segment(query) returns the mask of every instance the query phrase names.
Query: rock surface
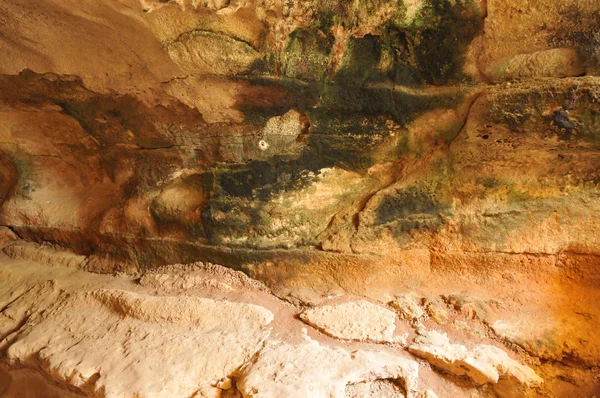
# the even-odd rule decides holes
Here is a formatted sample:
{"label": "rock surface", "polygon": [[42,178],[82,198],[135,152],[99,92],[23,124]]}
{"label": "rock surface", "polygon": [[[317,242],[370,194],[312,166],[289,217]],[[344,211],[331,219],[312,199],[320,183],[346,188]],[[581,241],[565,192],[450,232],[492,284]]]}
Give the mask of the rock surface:
{"label": "rock surface", "polygon": [[[340,313],[313,323],[331,337],[309,329],[321,348],[381,352],[373,341],[393,341],[393,322],[382,305],[391,303],[404,320],[395,320],[396,335],[414,337],[414,328],[437,328],[468,347],[506,345],[548,380],[537,388],[548,396],[597,396],[598,382],[592,374],[600,364],[599,311],[600,255],[600,2],[575,0],[374,0],[370,1],[198,0],[16,0],[0,2],[0,256],[12,271],[0,270],[0,332],[4,380],[28,384],[53,392],[52,384],[90,395],[134,389],[151,395],[164,388],[171,392],[239,395],[235,371],[259,353],[266,338],[284,347],[298,347],[298,336],[276,321],[279,314],[300,329],[299,312],[317,313],[333,303],[363,299],[382,306],[375,311],[352,308],[363,317]],[[182,385],[165,379],[171,370],[143,369],[155,382],[107,382],[107,372],[131,362],[124,375],[141,373],[126,351],[167,350],[162,334],[197,354],[196,340],[224,344],[223,339],[242,333],[226,364],[197,378],[198,367],[183,353]],[[485,395],[491,386],[464,390],[422,366],[418,377],[440,397]],[[347,393],[379,390],[397,396],[397,381],[355,382]],[[85,358],[79,340],[88,345],[119,348],[114,356]],[[240,331],[222,336],[202,329],[203,321],[221,331],[238,324]],[[228,322],[203,316],[221,310],[239,319]],[[52,336],[39,331],[38,324],[57,329],[52,345],[43,346]],[[33,264],[43,264],[47,278],[36,278]],[[209,262],[225,265],[246,275],[209,266]],[[90,276],[81,270],[125,276]],[[284,305],[269,293],[303,308]],[[401,344],[391,344],[385,349],[402,350]],[[415,305],[401,297],[418,298]]]}
{"label": "rock surface", "polygon": [[395,320],[396,316],[394,312],[364,300],[339,304],[327,305],[309,309],[300,315],[300,319],[331,336],[344,339],[364,341],[383,342],[390,342],[394,341]]}
{"label": "rock surface", "polygon": [[397,309],[401,317],[406,320],[418,320],[425,316],[425,312],[413,297],[407,295],[396,298],[394,301],[390,302],[390,305],[396,309]]}
{"label": "rock surface", "polygon": [[[317,306],[307,310],[279,300],[260,284],[235,271],[211,264],[173,265],[134,276],[123,274],[115,276],[92,274],[73,267],[60,257],[70,257],[46,245],[24,251],[14,251],[12,257],[0,254],[0,277],[6,283],[0,284],[0,380],[3,384],[3,398],[17,398],[24,391],[32,396],[47,396],[136,397],[273,397],[286,396],[309,397],[359,397],[382,396],[388,398],[413,397],[489,397],[491,385],[494,393],[503,397],[555,394],[566,396],[593,391],[597,387],[588,368],[576,366],[566,369],[550,363],[541,366],[537,359],[520,352],[508,353],[513,344],[503,348],[500,342],[470,332],[498,318],[509,320],[509,310],[514,303],[505,297],[494,300],[447,294],[409,292],[400,297],[428,297],[431,303],[441,296],[449,304],[446,323],[439,325],[425,314],[409,324],[397,321],[395,313],[369,301],[343,296],[336,302]],[[333,338],[307,326],[297,316],[312,312],[328,324],[318,329],[343,325],[342,332],[352,331],[354,338],[371,342],[352,341],[345,332]],[[544,306],[541,302],[534,312],[517,312],[524,326],[513,325],[510,330],[516,335],[528,332],[528,325],[540,324],[536,316]],[[417,337],[408,349],[402,344],[376,344],[398,341],[393,335],[394,325],[401,332]],[[477,303],[487,311],[474,318],[468,308],[479,308]],[[409,353],[427,360],[434,368],[412,359]],[[437,369],[458,376],[456,380],[437,373]],[[452,344],[448,335],[456,336],[463,344]],[[581,329],[596,325],[590,321],[579,324]],[[564,379],[574,380],[570,387],[561,384]],[[575,323],[579,316],[574,313],[568,318]],[[465,385],[463,376],[472,381]]]}
{"label": "rock surface", "polygon": [[[116,264],[128,270],[204,260],[240,268],[279,289],[302,281],[301,268],[324,273],[328,290],[340,283],[332,262],[362,262],[362,281],[377,273],[370,255],[392,263],[399,255],[408,268],[442,267],[453,260],[467,268],[492,267],[500,260],[517,269],[522,257],[557,256],[564,252],[597,256],[598,110],[598,4],[531,0],[526,8],[513,0],[336,2],[232,1],[121,1],[106,7],[90,2],[21,1],[0,6],[3,59],[0,63],[0,169],[2,173],[0,222],[30,241],[57,243],[88,257],[88,270],[113,271]],[[389,273],[391,283],[400,283],[403,277]]]}
{"label": "rock surface", "polygon": [[[522,365],[518,362],[510,358],[506,352],[494,346],[486,345],[479,345],[469,349],[463,345],[451,343],[447,335],[433,330],[423,332],[409,347],[410,352],[428,361],[433,365],[447,372],[457,376],[465,376],[478,385],[489,383],[511,384],[511,394],[519,392],[525,395],[529,389],[534,388],[544,381],[530,368]],[[503,395],[501,389],[496,392]]]}
{"label": "rock surface", "polygon": [[[52,297],[54,304],[39,318],[29,317],[7,350],[7,358],[10,364],[40,369],[59,382],[98,396],[187,397],[201,389],[209,388],[222,378],[232,373],[255,353],[269,333],[266,327],[274,317],[267,309],[246,304],[238,304],[188,297],[161,297],[141,296],[127,291],[100,290]],[[12,304],[4,314],[10,317],[16,309]]]}
{"label": "rock surface", "polygon": [[[303,344],[293,346],[275,343],[264,348],[248,368],[241,371],[242,381],[237,384],[244,397],[259,397],[272,398],[285,396],[290,398],[327,397],[345,397],[346,385],[381,379],[399,379],[403,384],[407,397],[416,397],[418,381],[418,366],[415,361],[379,352],[355,351],[351,353],[346,350],[323,347],[316,342],[310,340]],[[301,367],[294,364],[300,361]]]}

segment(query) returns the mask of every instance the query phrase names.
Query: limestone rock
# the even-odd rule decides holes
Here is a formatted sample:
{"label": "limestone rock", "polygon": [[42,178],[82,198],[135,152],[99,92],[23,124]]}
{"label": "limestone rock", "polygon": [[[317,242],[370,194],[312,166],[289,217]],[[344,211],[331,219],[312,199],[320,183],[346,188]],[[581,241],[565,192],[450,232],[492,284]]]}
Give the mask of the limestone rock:
{"label": "limestone rock", "polygon": [[[486,3],[487,16],[483,43],[483,52],[479,58],[479,67],[485,71],[493,71],[496,65],[501,65],[512,58],[513,65],[520,64],[528,73],[537,72],[528,68],[535,63],[538,72],[557,72],[569,70],[573,65],[577,69],[584,68],[590,73],[597,73],[598,62],[595,52],[598,40],[594,26],[598,25],[598,3],[567,0],[559,3],[540,0],[531,0],[525,8],[522,3],[498,0],[491,0]],[[546,59],[549,65],[544,65],[542,59]]]}
{"label": "limestone rock", "polygon": [[389,304],[396,309],[397,309],[403,319],[408,320],[418,320],[426,315],[425,311],[421,307],[415,299],[409,295],[403,296],[398,297],[393,301]]}
{"label": "limestone rock", "polygon": [[265,308],[250,304],[244,304],[185,296],[179,297],[160,297],[136,294],[128,291],[120,290],[97,290],[89,294],[114,311],[127,317],[135,318],[148,323],[169,323],[185,325],[194,325],[199,328],[209,330],[217,328],[222,321],[221,317],[235,319],[236,326],[243,330],[246,327],[255,325],[266,326],[273,320],[273,314]]}
{"label": "limestone rock", "polygon": [[[259,308],[209,302],[268,297],[266,289],[246,289],[240,279],[187,270],[150,272],[153,267],[201,260],[220,262],[265,282],[280,296],[321,304],[339,292],[386,302],[405,291],[418,290],[427,297],[453,294],[498,297],[506,308],[461,298],[447,300],[455,312],[435,298],[420,304],[430,318],[460,334],[484,321],[497,336],[517,345],[552,368],[571,363],[589,378],[541,386],[547,396],[584,396],[598,385],[591,374],[600,361],[598,293],[600,261],[600,3],[596,0],[371,0],[367,1],[239,0],[15,0],[0,2],[0,224],[0,346],[12,355],[14,365],[37,369],[54,383],[89,395],[129,390],[149,395],[217,395],[217,383],[230,375],[259,349],[273,322]],[[349,314],[315,308],[315,326],[340,338],[395,343],[392,317],[381,308]],[[52,270],[17,278],[7,277],[3,264],[18,264],[21,271],[43,262]],[[413,323],[424,315],[415,306],[398,301],[399,312]],[[191,360],[204,344],[212,344],[205,352],[216,360],[205,369]],[[108,279],[78,272],[80,267],[93,272],[129,272],[132,277]],[[239,330],[229,330],[227,322],[206,315],[221,310]],[[497,353],[467,349],[466,355],[495,358]],[[502,372],[485,368],[478,362],[487,381]],[[298,311],[268,303],[290,317]],[[78,290],[72,288],[71,274],[81,280]],[[337,344],[357,347],[363,343],[344,341]],[[101,357],[100,352],[112,349],[118,354]],[[226,335],[203,329],[211,325]],[[440,395],[455,395],[434,387]]]}
{"label": "limestone rock", "polygon": [[502,350],[494,346],[486,345],[478,345],[471,349],[459,344],[452,344],[446,334],[431,330],[423,333],[415,339],[415,343],[409,346],[409,351],[415,355],[425,359],[435,366],[449,373],[459,376],[465,376],[472,380],[476,385],[482,385],[488,383],[497,384],[501,381],[503,389],[522,392],[539,385],[543,380],[530,368],[521,364],[517,361],[512,359]]}
{"label": "limestone rock", "polygon": [[306,310],[299,316],[302,320],[331,336],[344,339],[365,341],[384,342],[390,342],[394,341],[395,320],[396,316],[394,312],[364,300],[359,300],[340,304],[326,305]]}
{"label": "limestone rock", "polygon": [[213,288],[224,291],[234,291],[233,287],[216,279],[207,278],[203,276],[191,275],[183,275],[161,274],[145,274],[140,280],[140,284],[143,286],[152,287],[158,290],[165,291],[189,291],[194,289]]}
{"label": "limestone rock", "polygon": [[370,397],[387,398],[405,398],[405,395],[402,389],[398,384],[388,380],[378,380],[373,382],[366,382],[348,385],[345,391],[345,398],[366,398]]}
{"label": "limestone rock", "polygon": [[6,227],[0,227],[0,248],[3,248],[8,244],[17,240],[18,240],[18,238],[13,231]]}
{"label": "limestone rock", "polygon": [[452,295],[442,298],[449,305],[469,319],[487,320],[490,313],[494,306],[498,306],[498,303],[492,300],[489,300],[472,297],[468,297],[457,295]]}
{"label": "limestone rock", "polygon": [[198,390],[210,388],[245,362],[257,351],[269,332],[265,327],[274,317],[268,310],[253,305],[223,302],[189,297],[156,297],[115,290],[99,290],[91,293],[62,294],[50,309],[32,319],[23,326],[17,339],[8,347],[7,356],[12,363],[41,369],[59,382],[78,388],[89,394],[98,394],[102,391],[106,396],[125,397],[132,394],[142,397],[188,397]]}
{"label": "limestone rock", "polygon": [[59,388],[54,385],[41,374],[33,370],[25,369],[8,370],[5,372],[0,366],[0,396],[3,398],[38,398],[42,397],[46,398],[77,398],[82,396],[80,394]]}
{"label": "limestone rock", "polygon": [[244,397],[256,397],[273,398],[284,397],[295,398],[328,397],[344,397],[346,385],[374,381],[380,379],[398,379],[404,383],[407,397],[415,397],[418,390],[417,382],[418,372],[417,362],[382,352],[359,351],[351,352],[338,348],[331,348],[310,340],[300,345],[292,345],[274,342],[262,349],[259,355],[253,359],[252,363],[242,369],[237,385]]}
{"label": "limestone rock", "polygon": [[423,304],[426,310],[429,315],[436,323],[441,324],[446,324],[448,317],[448,311],[444,307],[442,302],[436,298],[423,298]]}
{"label": "limestone rock", "polygon": [[300,135],[307,130],[306,116],[299,112],[292,109],[282,116],[274,117],[268,120],[263,130],[262,135],[257,143],[258,149],[265,154],[280,154],[293,153],[294,145]]}
{"label": "limestone rock", "polygon": [[157,291],[172,293],[188,293],[195,290],[205,291],[208,289],[213,288],[224,291],[232,291],[238,289],[270,293],[270,290],[262,283],[249,277],[241,271],[237,271],[217,264],[198,262],[187,264],[173,264],[146,271],[139,279],[138,283],[142,286],[155,289]]}
{"label": "limestone rock", "polygon": [[438,398],[437,394],[433,391],[429,389],[423,392],[419,395],[419,398]]}
{"label": "limestone rock", "polygon": [[7,285],[6,290],[2,291],[2,296],[0,303],[2,310],[0,313],[0,350],[4,350],[8,347],[19,337],[20,330],[22,325],[36,318],[37,313],[41,312],[50,306],[56,300],[59,293],[59,289],[57,281],[51,280],[29,283],[25,281],[11,278],[11,274],[5,275],[0,274]]}
{"label": "limestone rock", "polygon": [[204,191],[203,177],[200,173],[175,178],[163,187],[158,195],[153,199],[150,209],[154,216],[159,219],[169,222],[179,222],[190,225],[198,225],[200,222],[200,216],[198,209],[202,207],[206,201],[206,195]]}
{"label": "limestone rock", "polygon": [[527,54],[520,54],[498,64],[490,74],[490,79],[494,82],[500,82],[508,80],[517,80],[538,77],[555,77],[560,78],[585,74],[585,67],[580,61],[578,53],[574,49],[564,48],[558,48]]}
{"label": "limestone rock", "polygon": [[181,36],[175,41],[168,43],[167,49],[170,56],[181,68],[189,73],[197,73],[223,75],[234,75],[247,71],[253,63],[259,59],[259,54],[252,47],[245,43],[224,35],[208,32],[201,32],[192,31]]}
{"label": "limestone rock", "polygon": [[23,241],[11,245],[3,249],[4,254],[12,258],[19,258],[32,260],[52,266],[60,266],[78,269],[83,268],[87,261],[86,256],[78,255],[72,252],[59,247],[52,247],[52,245],[41,245],[29,242],[21,242]]}

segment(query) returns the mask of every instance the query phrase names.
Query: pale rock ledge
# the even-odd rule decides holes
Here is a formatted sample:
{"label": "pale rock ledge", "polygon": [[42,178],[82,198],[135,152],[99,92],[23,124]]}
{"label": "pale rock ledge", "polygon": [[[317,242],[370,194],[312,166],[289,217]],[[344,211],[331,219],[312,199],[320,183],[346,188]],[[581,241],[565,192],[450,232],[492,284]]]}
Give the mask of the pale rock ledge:
{"label": "pale rock ledge", "polygon": [[310,309],[302,313],[299,317],[305,322],[317,328],[330,336],[343,339],[364,341],[381,342],[394,342],[394,335],[396,314],[392,311],[371,303],[365,300],[360,300],[340,304],[330,305],[326,305]]}
{"label": "pale rock ledge", "polygon": [[451,343],[447,335],[433,330],[420,331],[420,335],[415,339],[415,343],[409,346],[409,351],[415,355],[425,359],[434,366],[444,371],[457,376],[466,376],[476,385],[482,385],[488,383],[497,384],[495,391],[500,397],[515,396],[515,392],[524,394],[529,390],[541,384],[543,380],[530,368],[509,357],[506,352],[497,347],[489,345],[478,345],[470,349],[463,345]]}
{"label": "pale rock ledge", "polygon": [[237,386],[245,398],[306,398],[321,397],[344,398],[347,385],[384,379],[399,379],[403,382],[407,398],[417,397],[418,365],[415,361],[383,352],[364,351],[360,350],[352,352],[342,349],[323,346],[308,337],[304,344],[297,345],[275,342],[270,342],[249,365],[242,370],[242,374]]}

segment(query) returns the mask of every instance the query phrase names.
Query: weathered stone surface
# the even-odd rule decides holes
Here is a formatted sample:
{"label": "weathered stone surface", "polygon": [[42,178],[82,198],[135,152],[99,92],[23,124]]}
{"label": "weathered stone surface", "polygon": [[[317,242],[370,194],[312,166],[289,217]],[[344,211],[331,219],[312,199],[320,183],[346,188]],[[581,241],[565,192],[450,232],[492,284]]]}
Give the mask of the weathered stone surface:
{"label": "weathered stone surface", "polygon": [[490,73],[490,79],[494,82],[501,82],[509,80],[518,80],[535,77],[554,77],[561,78],[571,76],[577,76],[585,74],[585,68],[579,59],[579,55],[575,50],[567,48],[560,48],[542,51],[531,54],[520,54],[501,63],[495,66],[494,70]]}
{"label": "weathered stone surface", "polygon": [[[528,54],[533,54],[559,48],[568,48],[576,51],[579,65],[583,66],[588,73],[598,75],[598,64],[597,51],[598,39],[597,32],[593,26],[597,24],[599,7],[597,3],[572,0],[563,1],[559,3],[536,0],[529,2],[527,6],[522,3],[498,0],[489,0],[487,4],[487,14],[483,47],[479,62],[485,74],[510,59]],[[533,71],[538,77],[543,70],[548,71],[547,66],[537,64]]]}
{"label": "weathered stone surface", "polygon": [[396,309],[397,309],[400,315],[403,319],[412,321],[414,320],[418,320],[426,315],[425,311],[420,306],[417,299],[408,295],[407,295],[396,298],[394,301],[390,302],[390,305]]}
{"label": "weathered stone surface", "polygon": [[[17,0],[0,4],[0,210],[0,242],[3,254],[27,267],[27,261],[98,272],[138,274],[144,294],[184,294],[203,291],[234,297],[245,289],[263,295],[267,288],[251,288],[238,278],[209,276],[200,270],[154,273],[143,271],[170,263],[189,263],[201,260],[224,264],[264,281],[276,294],[296,303],[323,305],[344,292],[387,303],[407,291],[418,297],[445,297],[422,303],[428,317],[406,303],[398,303],[408,318],[458,333],[482,329],[524,349],[527,354],[554,362],[545,365],[559,374],[543,393],[559,396],[584,396],[595,387],[591,378],[564,376],[559,360],[583,374],[600,363],[600,342],[596,336],[600,313],[588,304],[598,298],[600,239],[599,169],[600,5],[597,1],[435,0],[312,1],[256,0],[122,0],[110,2],[62,0]],[[39,282],[10,290],[5,305],[29,288],[53,301],[58,289]],[[20,326],[25,310],[1,317],[5,334]],[[126,290],[123,286],[101,287],[87,290]],[[431,389],[452,397],[440,384]],[[213,385],[202,394],[217,393]],[[139,303],[127,296],[120,301]]]}
{"label": "weathered stone surface", "polygon": [[396,384],[400,384],[392,381],[376,381],[374,382],[366,382],[348,385],[345,390],[345,396],[348,398],[359,398],[373,396],[384,398],[404,398],[405,396],[401,388]]}
{"label": "weathered stone surface", "polygon": [[167,48],[169,55],[182,69],[186,74],[197,73],[223,75],[233,75],[248,71],[252,64],[259,59],[259,54],[246,43],[235,40],[228,36],[204,31],[194,31],[180,35],[175,42],[168,43]]}
{"label": "weathered stone surface", "polygon": [[291,345],[276,342],[264,348],[248,368],[242,369],[238,387],[244,396],[273,398],[278,397],[343,397],[347,385],[380,379],[398,379],[404,382],[406,397],[415,397],[417,392],[418,367],[416,362],[408,359],[379,352],[359,351],[351,353],[345,350],[325,347],[314,341],[310,340],[300,345]]}
{"label": "weathered stone surface", "polygon": [[443,324],[447,322],[448,316],[448,311],[444,307],[443,303],[439,299],[435,298],[423,298],[422,302],[425,309],[427,313],[435,322],[439,324]]}
{"label": "weathered stone surface", "polygon": [[484,345],[475,346],[471,349],[459,344],[451,344],[447,335],[429,329],[416,338],[415,343],[409,346],[410,352],[428,361],[433,365],[449,373],[459,376],[466,376],[478,385],[489,383],[496,384],[510,384],[511,395],[517,392],[524,394],[529,388],[533,388],[544,381],[531,369],[510,358],[506,352],[494,346]]}
{"label": "weathered stone surface", "polygon": [[[132,394],[145,397],[156,396],[189,396],[202,387],[209,387],[244,363],[259,347],[268,334],[265,327],[274,317],[267,309],[245,304],[238,304],[202,299],[141,296],[130,292],[107,290],[58,296],[54,305],[34,322],[32,318],[22,327],[16,340],[7,348],[7,357],[11,363],[40,368],[60,382],[96,394],[104,393],[108,396],[125,396]],[[48,336],[47,330],[54,331]]]}
{"label": "weathered stone surface", "polygon": [[[234,271],[210,264],[177,265],[146,273],[142,277],[94,275],[69,267],[69,254],[40,245],[38,252],[49,251],[49,255],[31,255],[33,247],[21,257],[17,250],[13,259],[0,254],[0,319],[0,368],[8,368],[8,377],[1,369],[0,380],[9,380],[9,394],[27,384],[32,394],[53,393],[53,388],[31,375],[20,373],[15,369],[36,369],[55,386],[89,396],[106,396],[106,392],[128,397],[126,391],[136,391],[141,397],[162,396],[239,396],[239,390],[249,395],[280,396],[288,391],[305,396],[336,394],[380,394],[387,397],[426,396],[429,387],[442,396],[465,396],[466,392],[425,367],[420,367],[417,387],[416,363],[406,358],[399,344],[383,346],[347,341],[331,346],[332,340],[311,329],[312,340],[302,345],[300,330],[304,325],[294,317],[298,310],[272,297],[263,286]],[[483,336],[470,335],[465,345],[451,344],[445,334],[424,331],[418,326],[421,337],[408,349],[432,363],[436,368],[474,378],[474,384],[491,383],[499,396],[521,396],[531,393],[537,379],[529,368],[510,358],[504,351],[481,340]],[[568,310],[546,309],[544,300],[530,300],[516,292],[523,301],[537,304],[524,311],[523,303],[499,306],[489,304],[481,315],[497,333],[543,358],[561,360],[560,356],[549,356],[551,351],[536,351],[514,336],[527,336],[534,327],[546,334],[543,321],[560,312],[578,331],[556,323],[558,331],[571,334],[569,359],[588,366],[595,350],[593,311],[583,318],[580,295],[591,292],[574,288],[568,292],[579,306]],[[536,366],[536,372],[550,383],[537,386],[544,393],[570,394],[594,390],[594,382],[588,371],[575,365],[566,372],[549,362],[543,367]],[[483,301],[454,295],[442,295],[460,314],[470,318],[470,306]],[[342,314],[355,321],[370,315],[359,307],[355,312],[348,308]],[[559,381],[566,377],[581,384],[565,388]],[[559,295],[544,293],[555,301],[567,301]],[[575,341],[583,338],[590,342],[583,349]],[[561,344],[564,336],[556,334],[551,337]],[[495,320],[499,317],[505,320],[503,330]],[[445,324],[444,329],[456,334],[452,326]],[[549,339],[539,347],[551,348]],[[512,286],[508,284],[502,287],[503,293]],[[423,324],[434,324],[428,319],[422,319]],[[482,391],[470,390],[476,397]],[[488,293],[496,292],[488,286]]]}
{"label": "weathered stone surface", "polygon": [[[105,397],[228,397],[245,396],[276,397],[345,397],[361,384],[370,383],[376,391],[394,393],[393,397],[419,397],[423,389],[419,384],[419,365],[400,350],[381,351],[361,349],[361,343],[346,342],[343,347],[334,347],[308,337],[302,323],[294,318],[294,311],[272,296],[256,288],[230,270],[214,265],[192,265],[199,278],[225,280],[230,279],[237,291],[224,293],[209,286],[169,296],[161,286],[152,286],[156,291],[150,295],[146,286],[127,276],[94,275],[57,264],[50,266],[23,259],[9,259],[0,255],[0,276],[5,283],[0,286],[0,390],[9,397],[44,395]],[[183,266],[177,265],[172,268],[164,267],[162,275],[183,270]],[[214,298],[215,294],[238,301]],[[196,294],[213,295],[210,299]],[[271,337],[272,328],[278,335]],[[280,338],[296,342],[283,342]]]}
{"label": "weathered stone surface", "polygon": [[[15,227],[30,240],[58,242],[93,258],[94,269],[108,270],[115,259],[139,268],[200,259],[240,261],[245,268],[268,263],[266,251],[282,248],[376,255],[431,249],[440,252],[484,252],[557,254],[566,250],[597,252],[595,221],[586,222],[591,212],[570,204],[582,200],[594,209],[597,177],[597,78],[563,79],[559,77],[594,73],[596,7],[592,4],[549,4],[535,0],[527,12],[513,2],[379,1],[367,4],[330,2],[195,2],[126,1],[118,7],[108,8],[86,3],[74,8],[45,1],[38,11],[50,15],[44,24],[35,23],[33,4],[25,1],[2,8],[3,36],[11,38],[0,70],[14,74],[27,68],[58,73],[42,77],[30,72],[2,78],[2,202],[1,223]],[[118,40],[101,25],[94,25],[94,36],[84,33],[85,21],[106,21],[117,28],[131,21],[127,36]],[[106,72],[93,60],[110,41],[113,54]],[[67,34],[73,32],[88,45],[74,56]],[[488,87],[483,83],[519,79],[521,83]],[[557,228],[553,214],[566,221]],[[420,259],[413,259],[410,266],[421,267]],[[37,43],[30,51],[23,50],[29,42]],[[84,157],[90,167],[77,167]],[[62,24],[54,15],[68,15]]]}
{"label": "weathered stone surface", "polygon": [[344,339],[380,342],[390,342],[394,341],[395,320],[396,314],[389,310],[364,300],[339,304],[327,305],[309,309],[304,312],[300,315],[301,319],[311,325],[321,330],[328,335]]}

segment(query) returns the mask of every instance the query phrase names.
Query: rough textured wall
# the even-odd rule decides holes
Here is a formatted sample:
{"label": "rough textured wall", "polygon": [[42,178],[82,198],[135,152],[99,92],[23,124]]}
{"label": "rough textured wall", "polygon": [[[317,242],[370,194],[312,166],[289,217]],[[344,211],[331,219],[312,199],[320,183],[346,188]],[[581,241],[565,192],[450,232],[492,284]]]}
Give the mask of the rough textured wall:
{"label": "rough textured wall", "polygon": [[559,267],[598,267],[600,251],[600,55],[600,4],[595,1],[423,0],[287,1],[269,0],[151,1],[121,0],[17,0],[0,3],[0,188],[1,202],[0,223],[26,239],[56,243],[88,256],[88,269],[110,271],[123,262],[142,268],[170,262],[210,260],[241,268],[275,286],[307,283],[304,277],[313,275],[312,285],[394,283],[405,270],[452,270],[460,272],[513,269],[542,271]]}

